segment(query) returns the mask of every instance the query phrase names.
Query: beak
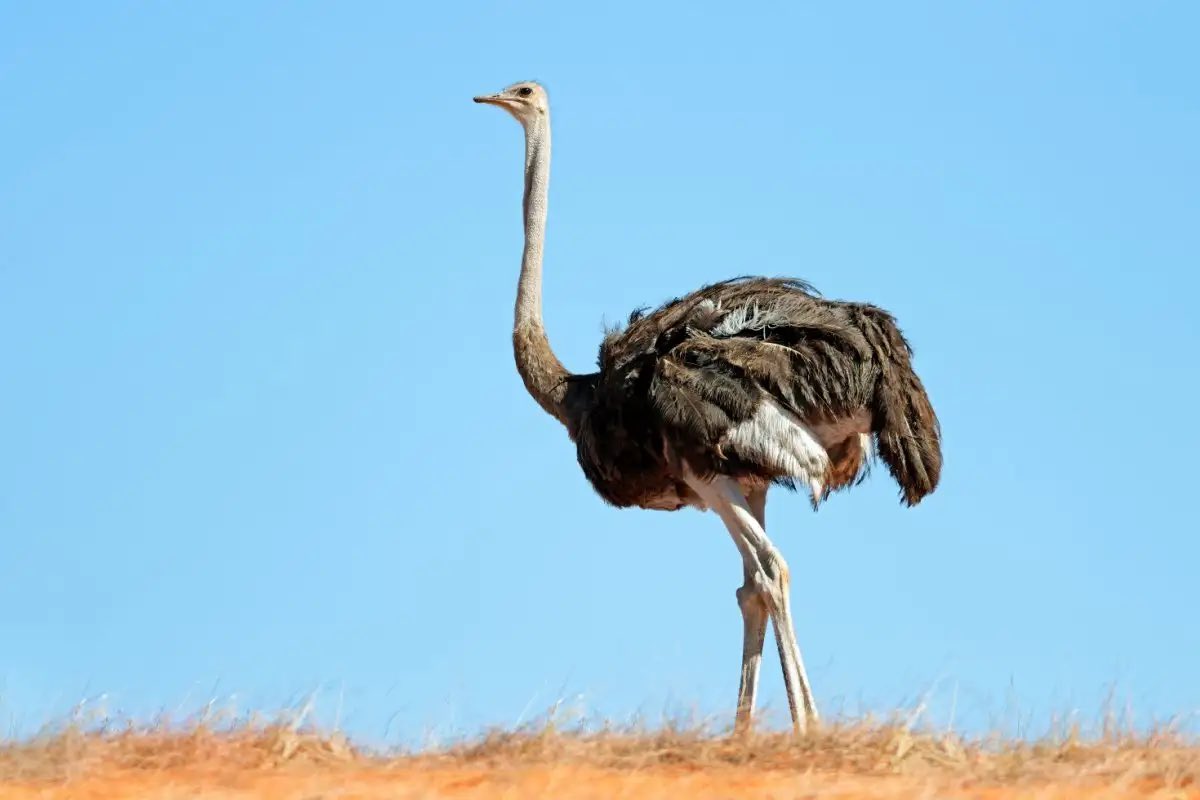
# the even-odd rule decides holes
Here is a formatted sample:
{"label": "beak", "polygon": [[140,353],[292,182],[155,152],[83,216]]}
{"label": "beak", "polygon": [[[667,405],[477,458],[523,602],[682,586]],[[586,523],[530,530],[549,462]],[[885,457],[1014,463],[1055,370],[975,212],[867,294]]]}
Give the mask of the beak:
{"label": "beak", "polygon": [[473,99],[475,103],[483,103],[497,105],[503,105],[503,99],[499,94],[494,94],[490,95],[475,96]]}

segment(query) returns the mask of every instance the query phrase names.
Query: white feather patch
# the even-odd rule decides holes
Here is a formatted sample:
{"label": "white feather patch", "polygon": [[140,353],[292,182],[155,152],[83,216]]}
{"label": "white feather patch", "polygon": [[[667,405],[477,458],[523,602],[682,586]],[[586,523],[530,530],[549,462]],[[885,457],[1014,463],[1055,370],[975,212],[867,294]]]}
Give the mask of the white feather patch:
{"label": "white feather patch", "polygon": [[787,320],[786,316],[775,309],[769,308],[761,308],[755,303],[749,303],[732,310],[709,332],[717,338],[734,336],[745,331],[760,331],[765,328],[780,324],[785,324]]}
{"label": "white feather patch", "polygon": [[809,487],[815,501],[822,495],[824,479],[829,467],[829,456],[810,429],[794,414],[781,406],[773,398],[765,397],[751,418],[733,427],[726,436],[733,450],[741,457],[802,481]]}

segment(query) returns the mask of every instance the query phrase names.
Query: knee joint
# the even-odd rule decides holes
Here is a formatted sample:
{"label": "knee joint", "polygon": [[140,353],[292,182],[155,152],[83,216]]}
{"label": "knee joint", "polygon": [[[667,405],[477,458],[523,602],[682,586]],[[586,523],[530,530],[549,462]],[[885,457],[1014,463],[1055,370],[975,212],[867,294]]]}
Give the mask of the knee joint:
{"label": "knee joint", "polygon": [[736,590],[736,596],[739,606],[744,610],[754,606],[763,604],[763,594],[766,588],[759,576],[746,579],[748,581]]}

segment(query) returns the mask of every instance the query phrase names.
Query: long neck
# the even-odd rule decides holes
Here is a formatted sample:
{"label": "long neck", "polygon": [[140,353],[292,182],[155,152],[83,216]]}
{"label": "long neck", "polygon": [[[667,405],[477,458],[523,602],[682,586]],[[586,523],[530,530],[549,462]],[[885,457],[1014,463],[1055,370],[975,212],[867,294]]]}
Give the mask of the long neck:
{"label": "long neck", "polygon": [[567,425],[566,397],[568,372],[552,351],[544,327],[542,316],[542,269],[547,207],[551,147],[549,119],[544,115],[525,126],[526,148],[526,166],[523,204],[525,242],[516,301],[513,337],[514,353],[518,370],[528,391],[543,409]]}

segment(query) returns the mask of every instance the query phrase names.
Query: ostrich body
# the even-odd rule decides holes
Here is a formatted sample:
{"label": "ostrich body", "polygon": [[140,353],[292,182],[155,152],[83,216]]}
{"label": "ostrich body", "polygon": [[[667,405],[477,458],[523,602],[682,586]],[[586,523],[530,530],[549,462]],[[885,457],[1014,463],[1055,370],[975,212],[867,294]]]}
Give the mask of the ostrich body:
{"label": "ostrich body", "polygon": [[765,532],[765,499],[772,484],[805,490],[815,508],[830,492],[852,485],[864,475],[873,445],[900,487],[902,502],[912,506],[936,488],[941,467],[939,423],[921,382],[911,367],[911,350],[891,315],[875,306],[821,299],[807,283],[793,279],[739,278],[704,287],[648,313],[634,312],[625,328],[604,337],[597,373],[571,374],[554,355],[543,327],[541,303],[542,267],[550,160],[549,104],[545,89],[531,81],[474,100],[504,108],[523,125],[526,144],[524,211],[525,242],[516,303],[513,342],[517,368],[531,396],[565,427],[576,446],[579,465],[598,494],[612,506],[670,510],[691,506],[719,514],[743,560],[744,583],[735,593],[743,616],[743,650],[735,729],[746,730],[752,718],[767,621],[773,622],[793,724],[799,733],[818,717],[791,620],[788,566]]}

